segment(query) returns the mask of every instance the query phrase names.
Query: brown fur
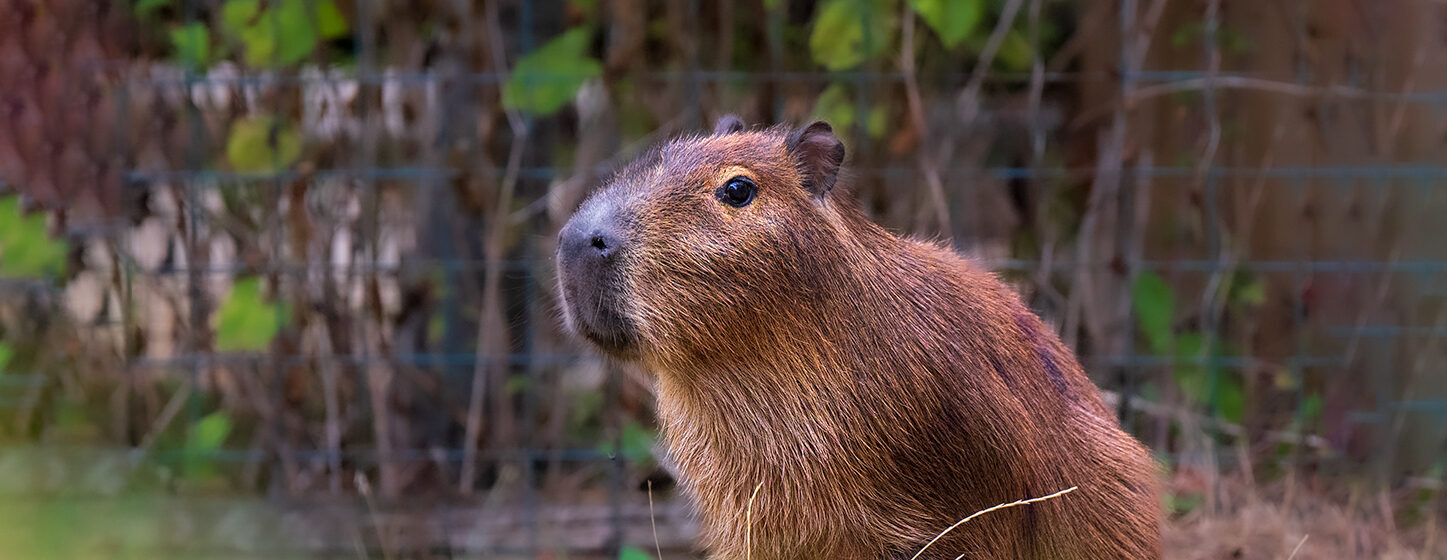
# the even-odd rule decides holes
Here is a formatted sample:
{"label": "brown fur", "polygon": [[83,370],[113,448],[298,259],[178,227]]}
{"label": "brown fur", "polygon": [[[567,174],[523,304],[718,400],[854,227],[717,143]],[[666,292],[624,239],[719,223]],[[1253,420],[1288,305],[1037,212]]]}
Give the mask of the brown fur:
{"label": "brown fur", "polygon": [[[631,240],[618,259],[617,307],[630,329],[629,343],[606,348],[621,359],[638,361],[655,374],[662,431],[683,487],[697,502],[706,545],[716,558],[745,558],[746,508],[755,484],[764,483],[752,507],[752,557],[759,559],[826,559],[908,558],[944,528],[979,509],[1077,486],[1079,490],[1051,501],[990,513],[957,529],[925,553],[931,558],[1159,558],[1159,503],[1154,465],[1144,446],[1123,432],[1068,348],[1002,282],[942,245],[894,236],[868,220],[846,193],[830,189],[838,160],[829,166],[831,134],[797,143],[782,129],[743,131],[723,124],[714,136],[678,139],[625,170],[603,192]],[[744,174],[760,186],[755,202],[733,209],[713,198],[718,184]]]}

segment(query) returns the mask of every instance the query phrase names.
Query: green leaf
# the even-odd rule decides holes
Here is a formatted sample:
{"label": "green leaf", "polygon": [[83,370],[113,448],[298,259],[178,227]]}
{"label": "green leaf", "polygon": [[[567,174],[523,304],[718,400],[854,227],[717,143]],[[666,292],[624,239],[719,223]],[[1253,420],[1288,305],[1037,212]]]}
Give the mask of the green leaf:
{"label": "green leaf", "polygon": [[1233,287],[1233,300],[1240,304],[1252,307],[1258,306],[1264,303],[1266,299],[1266,295],[1265,284],[1260,277],[1254,277],[1247,275],[1240,275],[1242,276]]}
{"label": "green leaf", "polygon": [[202,23],[191,23],[184,26],[171,30],[170,38],[178,60],[189,67],[204,68],[208,63],[210,38],[209,31]]}
{"label": "green leaf", "polygon": [[881,0],[827,0],[817,12],[809,40],[811,55],[816,62],[833,71],[849,69],[883,54],[891,43],[895,17],[891,1]]}
{"label": "green leaf", "polygon": [[911,0],[910,5],[934,31],[948,48],[953,48],[966,39],[974,32],[983,16],[984,10],[984,2],[980,0]]}
{"label": "green leaf", "polygon": [[1323,408],[1323,400],[1320,394],[1313,394],[1307,396],[1302,402],[1299,416],[1304,426],[1310,426],[1315,424]]}
{"label": "green leaf", "polygon": [[572,100],[576,93],[586,81],[601,74],[602,67],[599,62],[587,56],[586,51],[590,37],[589,31],[584,28],[577,28],[559,35],[519,60],[504,86],[502,98],[503,106],[511,110],[520,110],[539,115],[549,115],[556,112]]}
{"label": "green leaf", "polygon": [[1167,511],[1172,515],[1177,516],[1184,515],[1200,507],[1204,502],[1203,498],[1200,494],[1188,493],[1165,493],[1164,500]]}
{"label": "green leaf", "polygon": [[274,172],[289,166],[299,158],[301,151],[301,138],[294,128],[282,124],[277,118],[269,116],[258,116],[234,123],[228,139],[226,151],[229,162],[235,170],[245,172]]}
{"label": "green leaf", "polygon": [[347,36],[350,32],[349,24],[342,13],[332,0],[321,0],[314,3],[314,7],[317,33],[324,39],[335,39]]}
{"label": "green leaf", "polygon": [[823,120],[830,123],[835,130],[845,134],[852,130],[856,117],[855,107],[848,94],[846,86],[842,84],[836,83],[825,88],[818,96],[815,102],[813,113],[815,119]]}
{"label": "green leaf", "polygon": [[1203,35],[1204,28],[1204,24],[1200,22],[1190,22],[1176,29],[1169,37],[1169,42],[1173,47],[1180,48],[1187,46],[1188,44]]}
{"label": "green leaf", "polygon": [[888,119],[885,107],[881,105],[874,105],[869,112],[866,124],[866,129],[870,137],[874,139],[878,139],[882,137],[887,130]]}
{"label": "green leaf", "polygon": [[333,0],[277,0],[270,2],[264,11],[260,0],[228,0],[221,8],[221,28],[232,38],[242,44],[244,61],[250,65],[260,67],[277,67],[291,65],[303,60],[313,53],[322,39],[333,39],[346,36],[350,31],[349,24]]}
{"label": "green leaf", "polygon": [[1321,416],[1321,395],[1312,394],[1301,400],[1301,407],[1297,412],[1297,420],[1291,422],[1295,428],[1306,428],[1316,425]]}
{"label": "green leaf", "polygon": [[1157,355],[1166,355],[1172,338],[1173,308],[1173,292],[1160,275],[1151,271],[1143,271],[1138,274],[1132,290],[1132,299],[1138,325],[1149,345],[1152,352]]}
{"label": "green leaf", "polygon": [[[1216,36],[1216,46],[1225,50],[1228,54],[1235,55],[1249,54],[1254,46],[1245,34],[1225,26],[1217,27]],[[1169,43],[1176,48],[1182,48],[1205,42],[1206,28],[1204,22],[1191,22],[1180,27],[1169,36]]]}
{"label": "green leaf", "polygon": [[530,377],[525,374],[516,374],[509,377],[504,384],[504,392],[511,396],[515,396],[521,393],[528,388],[531,383]]}
{"label": "green leaf", "polygon": [[188,436],[186,447],[187,452],[211,452],[220,448],[230,433],[232,426],[231,422],[225,412],[216,411],[200,419],[194,426]]}
{"label": "green leaf", "polygon": [[[639,463],[644,462],[652,458],[652,448],[655,438],[654,432],[642,426],[635,421],[629,420],[622,426],[616,451],[621,457],[631,462]],[[598,445],[599,452],[606,454],[612,454],[615,450],[612,442],[606,441]]]}
{"label": "green leaf", "polygon": [[276,56],[277,42],[276,35],[272,29],[268,28],[263,24],[259,24],[243,28],[239,34],[243,47],[243,60],[250,65],[260,67],[267,67],[281,64]]}
{"label": "green leaf", "polygon": [[235,37],[239,37],[242,32],[254,24],[257,17],[260,13],[260,0],[229,0],[222,6],[221,15],[222,30]]}
{"label": "green leaf", "polygon": [[9,363],[13,356],[14,352],[12,348],[7,344],[0,342],[0,374],[4,374]]}
{"label": "green leaf", "polygon": [[183,448],[182,475],[193,480],[207,477],[213,474],[212,460],[214,454],[221,449],[232,429],[232,422],[224,411],[216,411],[200,419],[189,431]]}
{"label": "green leaf", "polygon": [[139,17],[145,17],[171,4],[173,0],[138,0],[133,7],[133,13]]}
{"label": "green leaf", "polygon": [[1167,345],[1173,345],[1172,354],[1176,362],[1172,370],[1172,375],[1187,403],[1193,406],[1199,406],[1206,402],[1209,389],[1207,385],[1206,371],[1200,362],[1206,339],[1199,332],[1186,332],[1167,340]]}
{"label": "green leaf", "polygon": [[[859,112],[857,105],[844,84],[834,83],[827,87],[817,97],[812,115],[814,119],[823,120],[830,123],[836,132],[842,135],[854,134]],[[864,122],[865,132],[872,138],[881,138],[888,129],[888,113],[884,105],[876,105],[869,108]]]}
{"label": "green leaf", "polygon": [[1229,375],[1224,372],[1218,372],[1217,386],[1215,397],[1215,409],[1218,416],[1227,421],[1238,424],[1244,422],[1245,404],[1245,390],[1242,382],[1233,375]]}
{"label": "green leaf", "polygon": [[640,549],[630,546],[625,546],[620,548],[618,560],[653,560],[652,556]]}
{"label": "green leaf", "polygon": [[1173,377],[1186,404],[1192,407],[1200,407],[1206,403],[1208,396],[1207,379],[1203,368],[1193,365],[1176,366],[1172,371]]}
{"label": "green leaf", "polygon": [[597,0],[568,0],[570,10],[584,14],[593,14],[597,6]]}
{"label": "green leaf", "polygon": [[1173,376],[1187,404],[1198,408],[1211,403],[1216,415],[1225,420],[1235,423],[1243,422],[1246,406],[1245,384],[1239,377],[1217,369],[1213,387],[1207,361],[1222,354],[1223,347],[1219,341],[1207,352],[1207,338],[1201,332],[1185,332],[1176,335],[1172,341],[1173,351],[1177,364],[1173,370]]}
{"label": "green leaf", "polygon": [[275,34],[276,56],[276,63],[280,65],[290,65],[302,60],[312,53],[318,42],[318,26],[307,10],[307,0],[281,0],[274,3],[256,24],[257,28],[264,28]]}
{"label": "green leaf", "polygon": [[1183,332],[1170,341],[1174,346],[1174,356],[1181,361],[1199,360],[1203,355],[1206,339],[1200,332]]}
{"label": "green leaf", "polygon": [[1034,64],[1036,53],[1024,33],[1017,29],[1012,29],[1003,37],[997,56],[997,62],[1003,69],[1014,72],[1021,72],[1029,70]]}
{"label": "green leaf", "polygon": [[229,296],[215,315],[216,346],[219,351],[252,351],[265,349],[287,319],[287,311],[284,305],[264,301],[261,292],[261,281],[257,276],[236,281]]}
{"label": "green leaf", "polygon": [[652,458],[652,449],[655,438],[654,432],[636,423],[631,421],[624,424],[621,431],[621,444],[620,451],[624,457],[633,462],[640,462]]}
{"label": "green leaf", "polygon": [[18,196],[0,199],[0,277],[13,277],[43,279],[53,278],[64,273],[68,248],[66,242],[50,238],[44,213],[25,215],[21,212]]}

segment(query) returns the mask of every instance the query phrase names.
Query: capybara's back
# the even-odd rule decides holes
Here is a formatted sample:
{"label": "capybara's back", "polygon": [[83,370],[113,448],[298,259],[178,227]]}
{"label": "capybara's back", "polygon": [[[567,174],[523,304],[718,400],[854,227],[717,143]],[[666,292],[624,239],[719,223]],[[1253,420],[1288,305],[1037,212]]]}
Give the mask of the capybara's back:
{"label": "capybara's back", "polygon": [[745,130],[738,120],[726,116],[711,136],[678,139],[634,163],[585,203],[559,234],[559,283],[567,326],[618,359],[640,362],[655,375],[662,432],[683,487],[697,503],[707,548],[718,558],[801,559],[910,558],[957,521],[991,506],[1078,488],[1054,499],[990,512],[954,529],[927,548],[920,558],[1159,558],[1160,508],[1154,464],[1145,448],[1121,430],[1073,355],[1008,286],[944,246],[895,236],[869,221],[844,190],[834,188],[845,151],[826,123],[798,129]]}

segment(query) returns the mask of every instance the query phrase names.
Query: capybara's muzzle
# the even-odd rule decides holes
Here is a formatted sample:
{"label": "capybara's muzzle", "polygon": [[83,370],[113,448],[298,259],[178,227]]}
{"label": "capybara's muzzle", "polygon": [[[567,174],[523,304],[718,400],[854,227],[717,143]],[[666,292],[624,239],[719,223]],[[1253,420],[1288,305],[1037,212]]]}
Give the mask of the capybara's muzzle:
{"label": "capybara's muzzle", "polygon": [[595,198],[584,204],[560,230],[557,252],[557,266],[568,326],[575,332],[609,352],[625,352],[634,342],[633,327],[622,312],[624,301],[621,277],[622,256],[627,249],[627,237],[612,205],[607,200]]}

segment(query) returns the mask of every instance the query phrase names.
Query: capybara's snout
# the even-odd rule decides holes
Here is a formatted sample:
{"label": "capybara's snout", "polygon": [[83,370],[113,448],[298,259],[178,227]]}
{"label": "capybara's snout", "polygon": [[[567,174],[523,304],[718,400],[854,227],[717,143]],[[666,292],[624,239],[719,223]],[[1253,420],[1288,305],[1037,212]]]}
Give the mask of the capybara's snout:
{"label": "capybara's snout", "polygon": [[622,258],[629,247],[629,237],[616,205],[608,197],[594,197],[585,203],[560,230],[556,258],[565,322],[570,330],[598,345],[606,351],[623,352],[632,346],[635,338],[632,326],[623,312],[625,299],[622,278]]}

